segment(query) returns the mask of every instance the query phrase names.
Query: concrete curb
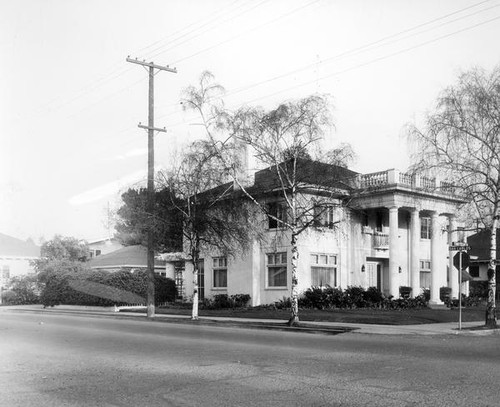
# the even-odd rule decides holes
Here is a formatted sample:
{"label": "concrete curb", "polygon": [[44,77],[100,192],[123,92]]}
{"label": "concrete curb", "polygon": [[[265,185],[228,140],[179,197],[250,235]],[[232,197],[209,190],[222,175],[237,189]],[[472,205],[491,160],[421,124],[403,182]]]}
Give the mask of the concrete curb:
{"label": "concrete curb", "polygon": [[[482,329],[481,322],[462,322],[462,330],[458,330],[458,323],[445,323],[410,325],[387,325],[327,322],[303,321],[299,327],[288,327],[285,320],[223,317],[201,317],[196,321],[192,321],[190,316],[170,314],[156,314],[154,320],[175,323],[213,325],[218,324],[222,326],[255,329],[262,329],[310,333],[320,333],[333,335],[344,333],[381,335],[458,335],[477,336],[500,335],[500,329]],[[96,317],[100,315],[141,319],[145,319],[145,313],[130,312],[124,311],[127,307],[120,311],[120,307],[95,307],[62,305],[46,308],[40,305],[28,305],[26,306],[1,306],[0,311],[4,310],[44,312],[56,312],[92,315]]]}

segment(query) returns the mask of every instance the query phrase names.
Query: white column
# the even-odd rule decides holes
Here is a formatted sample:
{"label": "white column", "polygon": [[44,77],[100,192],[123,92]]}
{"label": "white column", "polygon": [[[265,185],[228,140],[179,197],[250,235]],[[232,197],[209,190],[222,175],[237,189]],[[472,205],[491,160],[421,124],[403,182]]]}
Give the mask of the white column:
{"label": "white column", "polygon": [[419,295],[421,290],[420,285],[420,226],[419,209],[413,208],[411,212],[410,229],[411,242],[410,255],[410,266],[411,278],[412,296],[414,297]]}
{"label": "white column", "polygon": [[[452,250],[449,254],[449,261],[448,265],[449,269],[449,287],[452,289],[451,294],[452,298],[458,298],[459,287],[458,286],[458,270],[454,267],[453,262],[453,257],[457,252]],[[457,240],[457,230],[456,217],[453,215],[449,215],[449,223],[448,244],[451,245],[453,244],[451,243]]]}
{"label": "white column", "polygon": [[399,247],[398,243],[399,238],[398,215],[398,207],[394,206],[394,207],[389,208],[389,290],[390,290],[389,294],[394,296],[395,298],[399,298],[399,284],[400,286],[399,277]]}
{"label": "white column", "polygon": [[438,219],[438,212],[432,212],[431,217],[431,280],[430,299],[430,303],[435,304],[440,304],[442,303],[439,297],[439,284],[440,280],[439,275],[439,267],[440,263],[439,254],[439,232],[440,234]]}

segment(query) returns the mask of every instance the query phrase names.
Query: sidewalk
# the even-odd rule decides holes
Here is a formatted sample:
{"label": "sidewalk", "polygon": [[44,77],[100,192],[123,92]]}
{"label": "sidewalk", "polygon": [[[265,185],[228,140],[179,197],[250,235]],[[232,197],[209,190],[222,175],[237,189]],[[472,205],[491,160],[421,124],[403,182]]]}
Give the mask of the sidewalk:
{"label": "sidewalk", "polygon": [[[500,329],[494,330],[481,329],[482,322],[462,322],[462,329],[458,331],[458,323],[444,323],[409,325],[384,325],[351,323],[303,321],[300,327],[286,327],[287,320],[222,317],[201,317],[198,318],[201,323],[213,325],[219,323],[227,326],[258,329],[266,329],[288,331],[298,331],[314,333],[325,333],[336,334],[350,332],[356,334],[399,335],[472,335],[476,336],[495,335],[500,335]],[[95,315],[101,315],[145,319],[145,313],[129,312],[112,307],[95,307],[60,305],[50,308],[44,308],[40,305],[26,305],[22,306],[6,306],[0,307],[0,311],[28,311],[46,313],[56,312]],[[186,315],[156,314],[154,320],[184,323],[192,323],[191,317]]]}

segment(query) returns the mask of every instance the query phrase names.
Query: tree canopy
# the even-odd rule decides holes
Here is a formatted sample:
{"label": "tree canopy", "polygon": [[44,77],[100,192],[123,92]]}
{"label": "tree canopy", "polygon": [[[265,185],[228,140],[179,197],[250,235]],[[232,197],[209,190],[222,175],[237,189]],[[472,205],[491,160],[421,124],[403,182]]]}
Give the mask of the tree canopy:
{"label": "tree canopy", "polygon": [[140,244],[146,247],[148,228],[152,228],[154,235],[155,247],[155,251],[166,252],[176,252],[182,250],[182,217],[180,213],[177,209],[176,198],[169,190],[164,188],[155,192],[155,201],[154,212],[152,215],[147,213],[147,189],[143,188],[137,189],[130,189],[122,194],[123,205],[118,209],[117,214],[118,219],[115,227],[117,239],[126,246]]}
{"label": "tree canopy", "polygon": [[487,325],[496,326],[495,281],[496,237],[500,213],[500,65],[489,72],[478,68],[462,73],[455,84],[447,88],[441,93],[433,110],[426,115],[424,125],[420,127],[414,124],[409,126],[408,131],[410,139],[414,144],[413,162],[416,170],[433,172],[447,178],[451,182],[450,186],[470,200],[471,207],[468,213],[473,215],[465,221],[477,221],[491,233],[490,250],[488,310],[486,321]]}

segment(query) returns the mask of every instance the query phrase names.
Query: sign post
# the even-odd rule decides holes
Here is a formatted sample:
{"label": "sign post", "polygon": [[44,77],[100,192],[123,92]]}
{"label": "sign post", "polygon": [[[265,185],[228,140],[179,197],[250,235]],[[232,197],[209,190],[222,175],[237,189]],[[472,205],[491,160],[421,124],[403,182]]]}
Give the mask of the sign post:
{"label": "sign post", "polygon": [[461,290],[462,284],[462,274],[463,270],[469,267],[470,258],[466,251],[470,250],[470,246],[469,246],[464,242],[452,242],[452,245],[448,247],[450,251],[459,251],[453,257],[453,262],[454,266],[458,269],[459,287],[459,322],[458,329],[461,330],[462,322],[462,294]]}

